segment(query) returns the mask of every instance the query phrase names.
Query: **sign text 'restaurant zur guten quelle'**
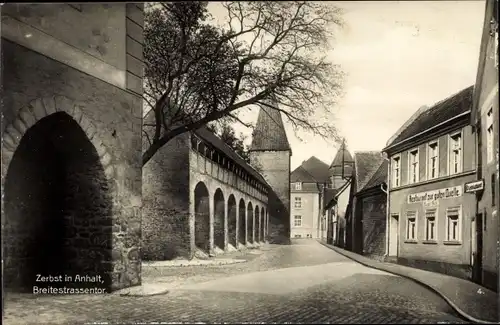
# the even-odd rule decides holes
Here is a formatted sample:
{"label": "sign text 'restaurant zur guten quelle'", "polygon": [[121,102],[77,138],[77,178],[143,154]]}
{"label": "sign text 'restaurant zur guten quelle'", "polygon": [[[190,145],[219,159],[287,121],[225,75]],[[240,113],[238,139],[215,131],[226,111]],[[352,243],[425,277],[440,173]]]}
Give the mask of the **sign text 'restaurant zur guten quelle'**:
{"label": "sign text 'restaurant zur guten quelle'", "polygon": [[411,204],[418,203],[422,203],[427,206],[433,206],[438,204],[439,200],[444,199],[454,198],[462,196],[463,191],[461,186],[452,187],[434,190],[424,192],[416,193],[408,195],[408,203]]}

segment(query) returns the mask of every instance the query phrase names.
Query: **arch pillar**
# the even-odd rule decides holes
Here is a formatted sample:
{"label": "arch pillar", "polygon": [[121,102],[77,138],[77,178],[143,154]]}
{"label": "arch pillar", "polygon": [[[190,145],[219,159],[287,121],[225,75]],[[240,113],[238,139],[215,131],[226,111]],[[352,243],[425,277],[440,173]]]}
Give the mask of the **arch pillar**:
{"label": "arch pillar", "polygon": [[209,253],[210,257],[215,255],[214,234],[214,229],[215,211],[215,207],[214,196],[215,192],[213,191],[209,191]]}
{"label": "arch pillar", "polygon": [[235,197],[236,203],[235,210],[236,208],[236,230],[235,237],[236,247],[234,248],[238,249],[239,245],[239,241],[240,225],[240,205],[239,207],[240,200]]}
{"label": "arch pillar", "polygon": [[230,196],[223,198],[225,199],[224,206],[224,250],[226,253],[228,249],[229,239],[228,232],[229,234],[228,216],[229,210],[228,208],[229,204],[229,200],[231,196],[231,194],[228,195]]}

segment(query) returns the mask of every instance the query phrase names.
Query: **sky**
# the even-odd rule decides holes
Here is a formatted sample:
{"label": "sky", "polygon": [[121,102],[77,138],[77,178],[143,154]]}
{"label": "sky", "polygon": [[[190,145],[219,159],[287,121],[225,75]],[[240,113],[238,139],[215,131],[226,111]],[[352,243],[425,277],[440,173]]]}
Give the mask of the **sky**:
{"label": "sky", "polygon": [[[483,1],[336,1],[330,4],[343,8],[346,26],[336,33],[328,59],[339,65],[347,76],[344,88],[344,96],[333,110],[335,115],[332,121],[344,137],[348,148],[352,152],[370,150],[380,151],[391,136],[423,105],[429,106],[475,83],[485,5]],[[292,150],[292,170],[310,157],[315,156],[327,163],[331,163],[339,146],[312,134],[300,136],[301,140],[296,137],[290,124],[284,119],[287,134]],[[246,122],[257,122],[258,108],[243,112],[241,118]],[[234,129],[247,135],[250,144],[251,130],[237,124]],[[217,6],[211,4],[209,8],[214,16],[220,15]]]}

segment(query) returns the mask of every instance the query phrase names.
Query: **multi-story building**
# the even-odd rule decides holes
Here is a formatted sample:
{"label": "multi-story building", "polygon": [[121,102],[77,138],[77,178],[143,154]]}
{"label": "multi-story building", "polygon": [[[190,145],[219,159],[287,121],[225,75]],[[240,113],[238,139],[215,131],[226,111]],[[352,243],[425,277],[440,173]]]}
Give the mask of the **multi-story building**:
{"label": "multi-story building", "polygon": [[499,255],[500,249],[497,243],[500,235],[498,210],[500,206],[499,155],[499,144],[498,67],[498,0],[487,0],[483,30],[481,42],[478,69],[472,105],[471,120],[472,124],[475,129],[477,166],[477,179],[467,187],[466,191],[475,192],[478,202],[476,208],[475,220],[472,231],[473,239],[473,280],[493,290],[498,290]]}
{"label": "multi-story building", "polygon": [[[101,286],[108,291],[140,284],[141,260],[139,255],[141,232],[141,155],[143,28],[143,3],[96,3],[62,4],[3,4],[2,9],[1,38],[2,95],[2,267],[3,283],[8,290],[33,292],[33,286],[42,286],[35,274],[64,275],[64,282],[46,284],[52,286]],[[70,279],[77,274],[102,276],[104,283],[80,283]]]}
{"label": "multi-story building", "polygon": [[321,238],[323,221],[324,198],[326,192],[331,193],[331,184],[329,174],[328,165],[317,158],[313,156],[303,163],[292,172],[290,176],[291,185],[291,238]]}
{"label": "multi-story building", "polygon": [[475,145],[473,132],[469,122],[472,99],[473,87],[469,87],[429,108],[420,109],[389,141],[384,151],[388,155],[390,172],[388,176],[389,190],[387,230],[388,238],[386,243],[389,259],[395,259],[399,263],[449,274],[470,279],[473,259],[473,246],[471,232],[473,228],[476,201],[474,195],[464,193],[464,185],[476,179]]}

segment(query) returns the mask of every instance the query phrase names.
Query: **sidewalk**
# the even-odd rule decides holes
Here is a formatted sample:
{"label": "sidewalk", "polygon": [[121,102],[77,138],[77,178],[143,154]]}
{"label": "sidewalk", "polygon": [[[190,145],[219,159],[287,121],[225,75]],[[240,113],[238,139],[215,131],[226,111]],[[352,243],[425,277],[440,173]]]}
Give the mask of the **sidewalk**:
{"label": "sidewalk", "polygon": [[499,299],[496,293],[477,284],[466,280],[438,273],[418,269],[395,264],[376,261],[346,250],[327,244],[322,241],[318,241],[323,245],[359,263],[369,267],[408,278],[421,284],[434,291],[447,301],[450,306],[463,317],[472,322],[486,324],[499,324]]}

